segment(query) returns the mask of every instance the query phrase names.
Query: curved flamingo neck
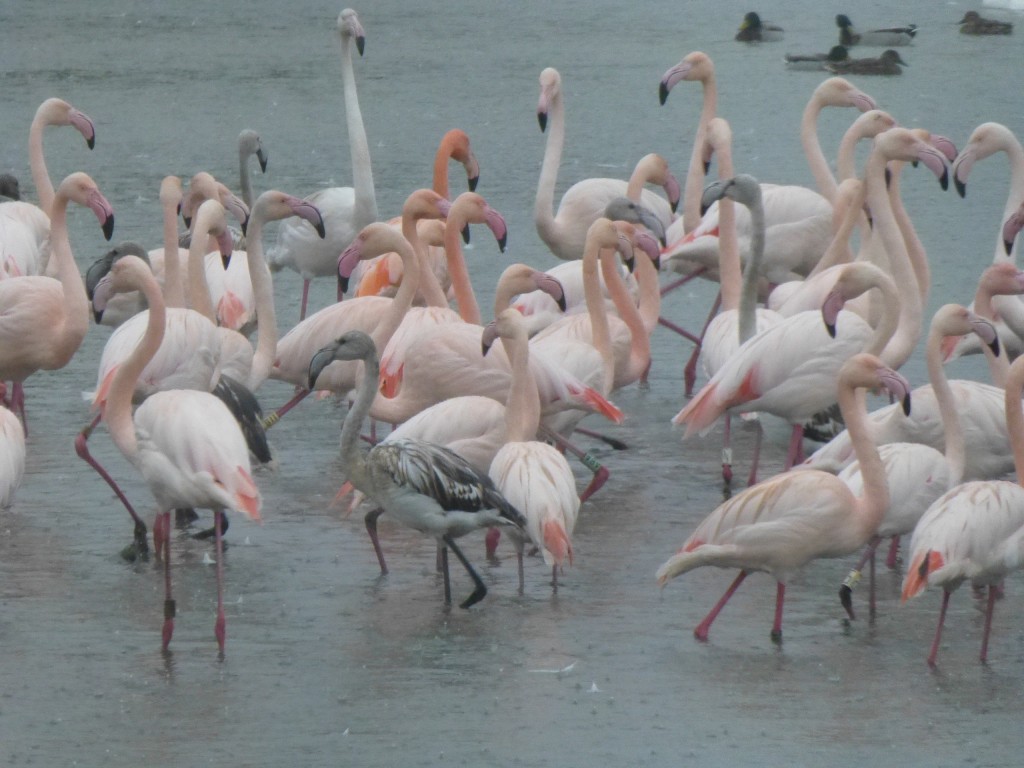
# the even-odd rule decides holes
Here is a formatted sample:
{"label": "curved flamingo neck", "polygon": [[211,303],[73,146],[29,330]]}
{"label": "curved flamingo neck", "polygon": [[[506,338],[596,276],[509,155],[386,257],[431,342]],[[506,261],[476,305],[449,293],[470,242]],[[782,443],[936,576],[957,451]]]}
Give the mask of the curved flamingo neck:
{"label": "curved flamingo neck", "polygon": [[561,228],[554,215],[554,204],[555,190],[563,148],[565,131],[564,122],[564,105],[560,87],[548,107],[547,140],[538,183],[534,209],[534,220],[539,235],[549,248],[556,251],[556,246],[560,239]]}
{"label": "curved flamingo neck", "polygon": [[529,274],[523,272],[506,270],[499,278],[495,288],[493,311],[495,317],[511,307],[512,299],[519,294],[535,290],[536,286]]}
{"label": "curved flamingo neck", "polygon": [[902,161],[894,161],[891,165],[891,180],[889,186],[889,196],[890,204],[903,240],[910,265],[914,274],[922,307],[927,304],[930,291],[931,274],[925,249],[903,204],[900,191],[901,176],[906,164]]}
{"label": "curved flamingo neck", "polygon": [[[418,290],[427,306],[438,307],[449,307],[448,299],[437,278],[430,266],[426,247],[419,236],[417,223],[420,219],[429,217],[426,211],[415,206],[406,204],[403,208],[401,219],[401,231],[404,238],[412,249],[414,259],[418,266],[417,275]],[[403,258],[403,273],[402,284],[408,279],[407,267]]]}
{"label": "curved flamingo neck", "polygon": [[802,115],[800,132],[802,145],[812,174],[819,189],[825,198],[834,203],[838,190],[838,184],[829,167],[820,144],[817,132],[817,120],[825,104],[816,90],[805,107]]}
{"label": "curved flamingo neck", "polygon": [[636,261],[634,272],[638,289],[638,300],[637,309],[648,338],[657,326],[660,315],[660,300],[661,296],[658,273],[653,264],[645,255],[641,255]]}
{"label": "curved flamingo neck", "polygon": [[955,399],[947,378],[942,361],[942,344],[944,336],[939,328],[933,323],[926,342],[926,360],[929,379],[939,407],[943,426],[945,443],[945,455],[949,469],[951,487],[962,483],[966,457],[965,441],[962,427],[956,410]]}
{"label": "curved flamingo neck", "polygon": [[62,323],[63,332],[60,336],[61,349],[55,351],[57,357],[64,360],[61,366],[70,360],[79,347],[87,332],[89,323],[89,301],[85,291],[84,283],[74,260],[68,235],[66,218],[68,198],[62,195],[57,195],[54,200],[51,213],[50,237],[53,255],[56,265],[56,276],[61,284],[64,298],[63,317],[50,319]]}
{"label": "curved flamingo neck", "polygon": [[[395,249],[403,264],[403,278],[395,295],[388,306],[383,316],[370,335],[377,349],[384,349],[410,307],[422,281],[423,270],[412,246],[406,238],[396,238]],[[415,230],[415,222],[411,226]]]}
{"label": "curved flamingo neck", "polygon": [[452,158],[453,144],[447,133],[434,156],[432,176],[432,189],[442,197],[449,198],[449,162]]}
{"label": "curved flamingo neck", "polygon": [[854,227],[861,219],[867,189],[863,183],[857,181],[855,193],[847,197],[840,189],[835,202],[833,220],[838,222],[833,237],[821,258],[808,275],[809,278],[829,268],[851,262],[853,255],[850,246],[850,240]]}
{"label": "curved flamingo neck", "polygon": [[838,402],[861,473],[864,488],[855,508],[856,519],[863,529],[865,541],[875,532],[890,504],[890,498],[885,470],[876,446],[868,431],[864,395],[840,379],[838,390]]}
{"label": "curved flamingo neck", "polygon": [[[907,250],[891,207],[885,181],[886,157],[875,148],[869,157],[865,177],[868,203],[871,210],[874,224],[874,235],[878,237],[887,257],[892,277],[898,286],[917,286],[916,278],[910,266]],[[897,300],[898,313],[897,326],[881,352],[877,352],[874,348],[867,350],[881,357],[886,364],[897,369],[909,358],[920,336],[922,328],[922,308],[919,291],[914,290],[902,291]],[[882,314],[888,314],[891,310],[887,301]]]}
{"label": "curved flamingo neck", "polygon": [[358,489],[363,490],[367,477],[366,458],[359,447],[359,437],[362,424],[369,411],[377,391],[380,372],[379,363],[375,349],[371,347],[362,358],[363,366],[362,380],[342,426],[340,440],[340,453],[342,462],[346,469],[349,481]]}
{"label": "curved flamingo neck", "polygon": [[444,232],[444,247],[447,268],[459,313],[464,321],[477,325],[481,324],[481,312],[473,290],[460,241],[462,228],[466,225],[465,217],[459,216],[453,211],[446,222]]}
{"label": "curved flamingo neck", "polygon": [[347,130],[349,139],[351,164],[353,175],[354,205],[354,225],[359,230],[368,224],[378,220],[378,213],[369,148],[359,103],[352,59],[353,40],[344,34],[341,39],[343,88]]}
{"label": "curved flamingo neck", "polygon": [[135,462],[138,452],[138,443],[132,416],[132,397],[136,383],[144,368],[156,354],[164,337],[166,324],[166,309],[160,289],[154,277],[145,269],[138,269],[133,274],[140,290],[146,298],[148,306],[148,321],[143,335],[137,346],[116,369],[108,391],[103,414],[111,437],[123,455]]}
{"label": "curved flamingo neck", "polygon": [[240,187],[242,194],[242,199],[251,212],[254,203],[254,195],[252,182],[249,165],[249,153],[243,146],[239,146],[239,171]]}
{"label": "curved flamingo neck", "polygon": [[509,392],[506,404],[506,442],[524,442],[534,440],[540,423],[541,410],[539,394],[536,380],[529,370],[529,344],[525,329],[518,323],[513,336],[502,335],[501,342],[511,365],[511,378]]}
{"label": "curved flamingo neck", "polygon": [[[619,316],[629,330],[630,342],[629,369],[625,377],[632,381],[638,379],[649,366],[651,359],[651,349],[649,333],[623,279],[617,264],[616,252],[607,249],[601,252],[600,267],[606,288]],[[636,257],[637,265],[648,258],[644,255]]]}
{"label": "curved flamingo neck", "polygon": [[703,148],[707,133],[708,122],[717,115],[717,85],[715,76],[713,71],[701,80],[703,95],[702,108],[694,138],[683,194],[683,228],[685,233],[689,233],[698,226],[701,220],[700,201],[705,176],[703,160]]}
{"label": "curved flamingo neck", "polygon": [[615,371],[615,362],[606,307],[598,273],[598,266],[600,258],[600,250],[596,244],[588,243],[585,248],[582,266],[585,302],[591,324],[592,344],[599,353],[603,362],[604,372],[605,392],[609,392],[613,384]]}
{"label": "curved flamingo neck", "polygon": [[44,104],[37,111],[30,126],[29,135],[29,156],[31,173],[39,202],[39,206],[47,215],[52,216],[55,197],[55,191],[47,170],[43,146],[43,132],[45,127],[50,124],[45,114]]}
{"label": "curved flamingo neck", "polygon": [[[729,198],[723,198],[718,201],[719,221],[719,260],[721,303],[721,310],[726,311],[740,308],[743,291],[743,275],[736,224],[735,202]],[[731,151],[731,142],[722,137],[721,141],[713,141],[713,147],[718,160],[719,179],[727,179],[734,176],[734,172]],[[719,138],[716,130],[709,135],[712,140]]]}
{"label": "curved flamingo neck", "polygon": [[177,212],[179,201],[167,200],[162,203],[163,238],[164,258],[164,301],[166,306],[171,307],[182,308],[186,306],[179,254],[177,223]]}
{"label": "curved flamingo neck", "polygon": [[[217,326],[218,322],[206,278],[205,257],[210,239],[211,223],[202,208],[193,221],[193,234],[190,244],[187,265],[187,277],[189,293],[189,305]],[[172,252],[169,258],[174,259],[176,252]],[[169,255],[165,254],[165,262]]]}
{"label": "curved flamingo neck", "polygon": [[750,253],[743,277],[739,308],[739,339],[741,344],[753,336],[756,332],[757,287],[760,277],[765,245],[765,218],[762,200],[758,199],[747,204],[751,219],[751,236]]}
{"label": "curved flamingo neck", "polygon": [[262,227],[264,223],[265,214],[262,206],[258,205],[251,212],[247,235],[247,245],[246,258],[254,296],[256,321],[258,330],[257,343],[254,352],[247,386],[252,390],[258,388],[268,376],[272,368],[279,338],[273,295],[273,284],[269,269],[265,259],[262,241]]}

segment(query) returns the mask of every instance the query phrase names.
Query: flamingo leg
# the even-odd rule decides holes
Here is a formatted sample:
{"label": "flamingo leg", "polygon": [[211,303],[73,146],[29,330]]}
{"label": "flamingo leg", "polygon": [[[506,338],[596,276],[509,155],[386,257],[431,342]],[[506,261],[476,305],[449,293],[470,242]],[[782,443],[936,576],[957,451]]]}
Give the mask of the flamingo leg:
{"label": "flamingo leg", "polygon": [[748,487],[757,484],[757,472],[760,454],[763,438],[763,428],[759,420],[755,423],[755,433],[754,444],[751,467],[748,479]]}
{"label": "flamingo leg", "polygon": [[444,542],[441,545],[441,555],[443,579],[444,591],[444,605],[451,605],[451,593],[450,576],[448,564],[448,549]]}
{"label": "flamingo leg", "polygon": [[886,561],[886,566],[891,569],[896,569],[900,543],[900,536],[897,534],[892,537]]}
{"label": "flamingo leg", "polygon": [[724,486],[723,491],[726,494],[730,494],[733,475],[732,468],[731,427],[731,414],[727,413],[724,416],[723,447],[722,448],[722,474]]}
{"label": "flamingo leg", "polygon": [[[852,603],[852,591],[860,581],[864,565],[869,561],[874,562],[874,552],[881,540],[880,536],[874,536],[869,541],[857,563],[844,580],[839,590],[840,602],[851,620],[855,619]],[[872,588],[874,581],[872,568]],[[870,615],[874,615],[873,609]]]}
{"label": "flamingo leg", "polygon": [[947,590],[944,590],[936,631],[930,651],[926,662],[932,667],[936,666],[936,660],[943,626],[951,593]]}
{"label": "flamingo leg", "polygon": [[621,441],[593,430],[591,430],[581,427],[576,427],[573,431],[604,442],[615,450],[627,450],[630,446]]}
{"label": "flamingo leg", "polygon": [[680,326],[662,317],[658,317],[658,324],[671,330],[687,339],[695,344],[699,344],[700,340],[697,336],[687,331]]}
{"label": "flamingo leg", "polygon": [[987,654],[994,607],[999,591],[997,585],[991,584],[988,587],[988,592],[980,656],[980,660],[983,664],[987,662]]}
{"label": "flamingo leg", "polygon": [[684,369],[684,382],[685,386],[684,397],[691,397],[693,393],[693,389],[696,378],[696,373],[697,365],[705,334],[711,322],[718,312],[721,306],[721,292],[719,291],[713,303],[700,334],[699,338]]}
{"label": "flamingo leg", "polygon": [[308,298],[311,280],[307,279],[303,279],[303,286],[300,309],[300,322],[305,319],[307,310]]}
{"label": "flamingo leg", "polygon": [[223,545],[221,521],[226,517],[221,510],[214,510],[214,517],[217,591],[217,613],[215,623],[215,636],[217,640],[220,653],[223,654],[226,640],[226,621],[223,604]]}
{"label": "flamingo leg", "polygon": [[493,526],[486,531],[485,538],[485,551],[487,560],[492,563],[496,563],[498,559],[496,555],[496,550],[501,538],[501,532],[499,527]]}
{"label": "flamingo leg", "polygon": [[10,404],[10,409],[20,417],[26,439],[29,435],[25,406],[25,398],[23,382],[13,382]]}
{"label": "flamingo leg", "polygon": [[869,559],[869,619],[874,620],[877,614],[876,605],[876,553],[874,548],[872,548]]}
{"label": "flamingo leg", "polygon": [[460,608],[467,609],[485,597],[487,593],[487,589],[485,584],[456,544],[450,534],[445,534],[442,538],[443,540],[460,561],[473,581],[475,585],[474,591],[460,604]]}
{"label": "flamingo leg", "polygon": [[777,644],[781,644],[782,640],[782,621],[785,592],[785,584],[781,582],[777,582],[777,592],[775,613],[773,625],[771,633],[771,641]]}
{"label": "flamingo leg", "polygon": [[384,508],[374,508],[365,515],[364,520],[367,531],[373,545],[381,570],[381,575],[386,575],[388,571],[380,543],[377,531],[377,520],[384,512]]}
{"label": "flamingo leg", "polygon": [[79,432],[75,439],[75,449],[78,456],[88,463],[104,480],[115,493],[127,510],[134,522],[134,533],[133,542],[122,550],[122,557],[133,562],[138,556],[148,553],[147,534],[147,528],[145,523],[135,510],[116,482],[95,458],[90,453],[87,443],[89,437],[102,418],[101,414],[97,414],[91,422]]}
{"label": "flamingo leg", "polygon": [[706,272],[706,267],[700,267],[689,274],[673,281],[660,288],[660,295],[664,296],[682,286],[692,281]]}
{"label": "flamingo leg", "polygon": [[162,651],[166,653],[173,634],[176,605],[172,595],[171,556],[170,555],[170,511],[158,513],[157,520],[154,524],[154,536],[156,540],[156,530],[162,531],[162,538],[160,542],[154,542],[158,556],[162,553],[164,564],[165,597],[164,604],[164,621],[162,629]]}
{"label": "flamingo leg", "polygon": [[264,429],[268,429],[274,426],[283,416],[311,393],[311,389],[299,388],[291,399],[275,411],[263,419],[263,425]]}
{"label": "flamingo leg", "polygon": [[718,615],[724,606],[732,596],[747,576],[747,570],[741,570],[738,575],[723,595],[694,631],[694,635],[696,639],[702,642],[706,642],[708,638],[708,633],[711,625]]}
{"label": "flamingo leg", "polygon": [[542,424],[538,430],[544,437],[555,442],[562,451],[567,451],[575,456],[589,469],[593,472],[593,479],[584,491],[579,497],[581,503],[585,501],[605,484],[610,475],[609,470],[602,465],[597,459],[590,454],[583,451],[564,438],[554,430]]}
{"label": "flamingo leg", "polygon": [[793,426],[791,436],[790,442],[785,462],[784,471],[789,471],[795,464],[803,462],[803,450],[802,446],[803,438],[803,426],[798,424]]}

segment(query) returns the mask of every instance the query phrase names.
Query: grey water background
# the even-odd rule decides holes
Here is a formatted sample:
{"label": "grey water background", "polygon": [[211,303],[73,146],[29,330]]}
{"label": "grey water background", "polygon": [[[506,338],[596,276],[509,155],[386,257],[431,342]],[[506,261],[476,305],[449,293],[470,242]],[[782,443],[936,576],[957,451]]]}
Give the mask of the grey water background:
{"label": "grey water background", "polygon": [[[213,636],[215,589],[209,546],[178,533],[173,550],[179,615],[169,657],[159,653],[163,576],[156,561],[127,564],[117,554],[131,535],[127,517],[104,485],[72,452],[108,329],[93,327],[69,367],[28,381],[28,469],[15,504],[0,514],[0,764],[8,766],[666,765],[1012,765],[1020,762],[1024,650],[1021,576],[1011,577],[997,611],[988,666],[977,663],[982,614],[966,588],[954,595],[937,671],[924,664],[940,598],[934,591],[901,606],[898,574],[881,571],[879,618],[844,624],[835,594],[850,560],[813,562],[788,589],[782,647],[768,641],[775,587],[764,574],[746,581],[702,646],[690,634],[733,576],[716,568],[693,571],[659,592],[653,571],[720,500],[718,433],[684,445],[668,421],[682,405],[681,369],[691,346],[659,328],[649,391],[630,387],[614,397],[628,417],[622,427],[586,422],[628,442],[627,452],[585,443],[613,471],[609,483],[582,510],[575,536],[576,559],[554,595],[539,560],[528,562],[526,595],[517,596],[510,547],[499,566],[484,565],[482,538],[465,542],[491,590],[473,611],[443,608],[431,541],[381,520],[392,573],[382,580],[358,514],[347,519],[328,504],[344,478],[336,443],[345,406],[330,401],[306,402],[270,433],[279,466],[259,474],[265,522],[258,526],[234,516],[226,556],[228,645],[220,661]],[[823,74],[786,72],[781,54],[826,50],[834,41],[833,14],[844,10],[863,28],[915,21],[921,28],[901,78],[852,78],[905,126],[924,126],[963,145],[974,126],[992,119],[1024,132],[1019,83],[1024,28],[1007,39],[972,39],[958,35],[955,23],[973,3],[916,1],[836,7],[803,0],[761,4],[761,16],[786,26],[786,42],[749,47],[731,40],[745,8],[709,2],[413,3],[378,0],[356,8],[368,35],[365,56],[355,64],[381,216],[396,215],[409,191],[430,184],[432,154],[445,130],[463,127],[481,164],[480,192],[508,219],[510,250],[502,257],[482,231],[466,254],[485,315],[499,271],[514,259],[545,268],[556,263],[535,234],[531,212],[545,139],[535,119],[539,72],[554,65],[564,77],[567,140],[557,192],[590,175],[626,178],[643,153],[660,151],[683,179],[700,104],[699,87],[683,82],[662,107],[655,96],[660,75],[692,49],[706,51],[717,65],[720,113],[733,125],[735,167],[768,181],[813,184],[797,138],[800,113]],[[91,153],[70,130],[49,130],[44,143],[53,180],[79,169],[92,174],[116,210],[116,238],[160,244],[159,179],[206,170],[237,186],[236,136],[243,127],[260,131],[271,163],[254,184],[298,194],[351,182],[335,20],[343,5],[323,2],[33,3],[11,0],[0,6],[1,170],[16,172],[32,199],[26,136],[35,108],[50,95],[65,98],[96,120],[97,146]],[[948,301],[968,302],[991,252],[1009,181],[1001,155],[974,167],[966,200],[941,191],[929,173],[908,169],[902,182],[906,203],[931,259],[934,281],[928,311]],[[692,327],[705,317],[714,287],[700,283],[667,297],[662,314]],[[148,491],[100,430],[91,442],[142,510],[152,510]],[[82,269],[107,248],[89,211],[71,213],[72,247]],[[298,276],[286,271],[274,279],[282,332],[297,320]],[[826,109],[818,131],[829,157],[855,113]],[[765,473],[781,468],[786,428],[770,421]],[[258,394],[268,409],[288,399],[288,388],[269,381]],[[987,378],[978,358],[952,364],[951,375]],[[920,350],[903,369],[915,385],[926,379]],[[330,280],[314,285],[314,308],[333,300]],[[739,434],[736,476],[745,472],[750,440]],[[1021,26],[1023,14],[988,10]],[[455,596],[470,587],[456,567]],[[463,184],[453,165],[453,192]]]}

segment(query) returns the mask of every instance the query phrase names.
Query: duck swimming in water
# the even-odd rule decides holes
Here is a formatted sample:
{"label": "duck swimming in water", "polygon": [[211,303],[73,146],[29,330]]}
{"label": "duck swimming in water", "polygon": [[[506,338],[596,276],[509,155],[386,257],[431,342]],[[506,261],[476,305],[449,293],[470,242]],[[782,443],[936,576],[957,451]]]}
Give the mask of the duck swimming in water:
{"label": "duck swimming in water", "polygon": [[824,69],[839,75],[857,74],[862,75],[898,75],[902,74],[901,66],[908,66],[895,49],[887,49],[879,57],[871,58],[849,59],[844,62],[825,62]]}
{"label": "duck swimming in water", "polygon": [[837,14],[835,21],[839,29],[839,43],[848,47],[856,45],[891,46],[898,46],[911,44],[917,31],[917,25],[913,24],[904,26],[869,30],[864,32],[857,32],[849,17],[844,14]]}

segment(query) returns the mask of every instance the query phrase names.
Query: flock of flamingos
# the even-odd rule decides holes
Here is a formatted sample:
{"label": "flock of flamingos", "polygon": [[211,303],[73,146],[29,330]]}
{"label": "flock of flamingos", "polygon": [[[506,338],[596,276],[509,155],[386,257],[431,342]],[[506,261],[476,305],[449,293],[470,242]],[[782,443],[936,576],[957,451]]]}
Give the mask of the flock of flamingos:
{"label": "flock of flamingos", "polygon": [[[1024,478],[1024,359],[1009,363],[1024,347],[1024,278],[1011,253],[1024,220],[1024,149],[1009,129],[993,122],[978,126],[959,153],[949,139],[901,126],[847,79],[831,76],[814,89],[803,115],[800,135],[818,188],[764,184],[732,169],[730,125],[717,115],[714,64],[706,54],[693,51],[666,72],[659,86],[662,103],[682,83],[699,83],[704,97],[683,186],[657,154],[643,158],[629,181],[596,177],[573,184],[555,208],[555,190],[565,129],[560,75],[550,67],[540,74],[539,123],[548,136],[534,210],[538,234],[562,264],[545,272],[517,263],[503,271],[487,325],[474,296],[460,243],[471,224],[484,224],[503,248],[505,220],[473,191],[449,197],[448,161],[462,164],[472,191],[479,169],[465,132],[449,131],[435,156],[434,187],[410,193],[398,220],[379,222],[352,61],[365,36],[356,13],[348,8],[337,18],[354,186],[321,190],[303,199],[273,190],[252,198],[249,164],[267,160],[257,133],[240,135],[241,197],[207,173],[162,181],[163,247],[152,251],[122,243],[82,275],[71,251],[65,214],[70,203],[91,208],[110,240],[114,211],[90,176],[73,172],[54,189],[45,167],[42,138],[46,126],[72,126],[92,145],[93,121],[67,102],[52,97],[38,108],[28,142],[37,204],[20,200],[16,182],[8,178],[0,214],[0,387],[0,506],[10,503],[23,474],[34,371],[63,368],[79,348],[91,321],[116,326],[104,347],[92,400],[95,418],[79,435],[75,446],[114,489],[135,521],[130,555],[154,549],[167,571],[162,647],[171,642],[175,611],[170,570],[171,511],[213,509],[218,598],[215,633],[222,652],[225,640],[221,559],[227,509],[259,519],[261,499],[252,464],[270,459],[264,432],[312,390],[352,398],[340,439],[348,490],[370,503],[365,523],[383,572],[387,567],[376,529],[382,513],[435,538],[449,603],[448,552],[454,553],[475,585],[461,607],[479,603],[488,590],[456,540],[484,528],[490,553],[505,533],[517,550],[521,589],[524,552],[536,549],[556,580],[573,556],[572,535],[581,504],[609,478],[607,469],[574,444],[588,414],[621,421],[615,391],[645,381],[663,296],[674,288],[658,278],[717,280],[721,290],[704,329],[679,330],[697,343],[685,377],[689,395],[701,365],[707,378],[672,421],[691,435],[722,425],[722,479],[733,483],[729,420],[771,414],[793,425],[785,472],[758,482],[756,447],[747,484],[714,510],[656,572],[659,585],[706,564],[739,570],[734,582],[694,632],[700,640],[749,571],[767,571],[778,581],[772,639],[781,640],[785,585],[811,559],[862,554],[840,592],[852,618],[852,590],[868,562],[873,585],[875,548],[891,537],[890,566],[901,536],[910,538],[903,599],[934,585],[942,590],[941,613],[927,661],[935,663],[949,595],[964,581],[988,593],[981,657],[985,661],[994,604],[1006,574],[1020,567],[1024,550],[1024,487],[1001,478],[1014,470]],[[907,164],[920,164],[963,193],[973,164],[999,152],[1008,156],[1011,186],[991,266],[981,274],[973,306],[944,305],[924,328],[930,277],[926,253],[900,198],[900,176]],[[151,531],[122,490],[89,452],[88,440],[99,423],[149,486],[159,510]],[[301,322],[278,337],[271,273],[285,267],[302,275]],[[816,136],[816,120],[824,108],[854,108],[833,172]],[[993,383],[946,379],[943,362],[975,351],[988,355]],[[268,377],[295,385],[295,400],[264,418],[253,394]],[[899,371],[924,335],[930,384],[912,390]],[[306,316],[309,281],[336,277],[341,301]],[[810,457],[803,457],[805,435],[844,428]],[[581,494],[567,457],[579,457],[594,476]],[[867,390],[888,390],[892,405],[867,413]],[[264,252],[263,227],[281,221],[276,243]],[[863,168],[856,168],[853,149],[863,140],[872,146]],[[393,425],[385,439],[375,439],[380,423]]]}

